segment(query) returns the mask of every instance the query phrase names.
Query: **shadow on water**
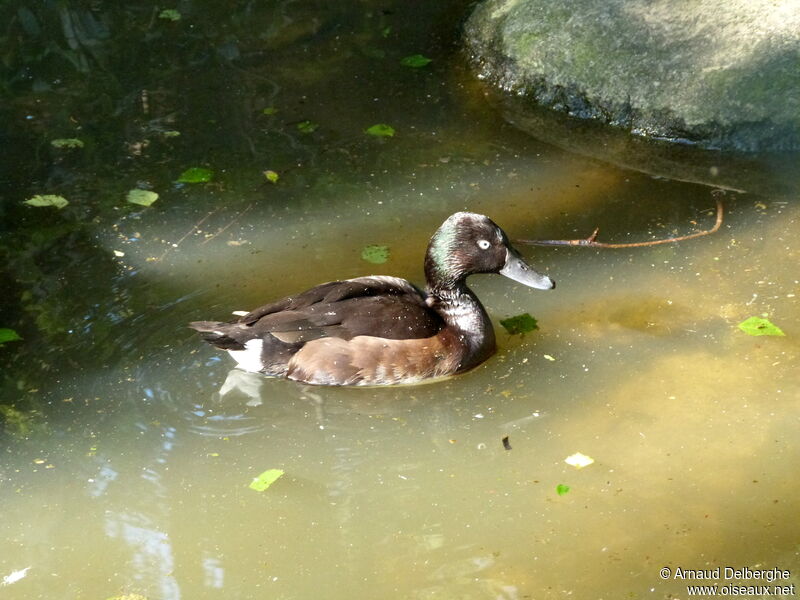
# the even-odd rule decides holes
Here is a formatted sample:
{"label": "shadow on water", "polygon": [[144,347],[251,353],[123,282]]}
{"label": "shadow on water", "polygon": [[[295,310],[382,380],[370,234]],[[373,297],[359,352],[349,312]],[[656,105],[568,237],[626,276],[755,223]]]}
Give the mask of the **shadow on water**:
{"label": "shadow on water", "polygon": [[[624,242],[678,234],[711,225],[714,203],[707,187],[649,176],[585,159],[529,138],[502,122],[458,65],[457,26],[469,2],[418,4],[248,2],[232,16],[197,2],[176,28],[141,8],[93,15],[112,29],[121,14],[131,17],[130,32],[153,36],[166,54],[119,75],[88,112],[81,112],[80,69],[58,85],[44,63],[31,64],[31,76],[5,85],[15,104],[3,109],[21,153],[4,160],[2,255],[10,292],[1,298],[3,321],[25,339],[0,346],[4,439],[0,475],[0,573],[3,597],[290,598],[528,598],[685,596],[685,582],[659,579],[661,567],[758,566],[800,570],[797,545],[798,379],[797,205],[768,189],[725,196],[727,218],[719,234],[678,245],[614,251],[522,248],[527,259],[559,281],[553,293],[536,293],[497,276],[475,276],[469,281],[495,321],[527,311],[539,320],[539,331],[512,337],[497,326],[499,350],[494,358],[464,376],[420,386],[355,390],[306,386],[232,371],[229,358],[202,344],[184,324],[200,318],[220,318],[324,281],[377,273],[401,276],[420,284],[426,240],[447,215],[462,208],[490,214],[514,238],[582,238],[599,225],[604,241]],[[103,73],[101,52],[124,65],[146,51],[146,43],[122,36],[121,45],[83,46],[89,74]],[[764,313],[787,333],[782,338],[748,338],[735,324]],[[86,153],[57,154],[48,143],[55,132],[87,138]],[[19,201],[37,193],[60,193],[71,201],[63,210],[24,207]],[[160,199],[147,209],[125,203],[125,191],[136,186],[158,190]],[[214,170],[212,183],[175,184],[183,169],[203,164]],[[361,250],[369,244],[389,245],[390,259],[380,266],[362,261]],[[286,473],[262,493],[247,487],[259,473],[277,467]],[[426,69],[408,70],[398,60],[417,51],[435,59]],[[396,128],[393,139],[371,139],[362,130],[380,121]],[[595,463],[578,471],[563,461],[576,451],[592,456]],[[17,8],[17,26],[31,28],[30,15]],[[296,128],[305,119],[320,124],[311,134]],[[263,180],[265,168],[280,173],[276,184]],[[69,5],[57,20],[84,13]],[[148,89],[148,114],[142,114],[142,89]],[[160,137],[166,127],[182,135]]]}
{"label": "shadow on water", "polygon": [[703,149],[687,144],[636,136],[593,121],[574,118],[546,109],[532,107],[530,103],[517,98],[499,97],[493,100],[509,122],[537,138],[569,151],[626,168],[633,169],[655,176],[701,184],[732,191],[753,193],[788,199],[795,198],[798,192],[797,152],[758,154],[739,154]]}

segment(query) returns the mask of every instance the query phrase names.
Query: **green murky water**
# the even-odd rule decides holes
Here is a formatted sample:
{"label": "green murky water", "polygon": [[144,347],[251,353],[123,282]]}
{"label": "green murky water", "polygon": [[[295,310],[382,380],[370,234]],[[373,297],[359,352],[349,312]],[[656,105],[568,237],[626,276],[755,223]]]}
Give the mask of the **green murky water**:
{"label": "green murky water", "polygon": [[[453,1],[430,7],[400,3],[246,3],[234,14],[193,2],[175,27],[151,17],[150,8],[124,13],[74,7],[53,22],[84,23],[84,38],[108,40],[85,24],[90,16],[130,45],[80,45],[87,69],[66,68],[59,84],[54,62],[31,62],[28,74],[7,87],[4,113],[15,152],[4,155],[3,244],[7,274],[1,326],[14,327],[25,339],[0,347],[5,425],[0,473],[0,570],[2,598],[105,598],[135,594],[151,599],[240,598],[684,598],[688,581],[660,578],[660,568],[779,567],[800,574],[797,467],[800,462],[800,314],[797,236],[800,207],[790,199],[754,194],[725,196],[726,220],[719,234],[677,245],[625,250],[522,248],[528,260],[559,282],[554,292],[535,292],[498,276],[475,276],[470,283],[496,321],[526,311],[538,318],[540,330],[520,338],[498,331],[499,353],[465,376],[427,385],[381,389],[328,389],[230,372],[233,364],[183,327],[189,320],[224,317],[324,281],[370,274],[393,274],[420,283],[426,240],[447,215],[463,208],[488,214],[514,238],[582,238],[598,225],[604,241],[630,241],[683,233],[712,224],[714,200],[709,188],[654,178],[562,152],[505,126],[461,66],[457,45],[458,24],[470,3]],[[787,333],[783,338],[747,337],[735,325],[748,317],[764,313]],[[63,210],[22,208],[18,202],[37,193],[60,193],[72,202]],[[150,186],[161,198],[147,210],[124,203],[127,189]],[[211,184],[179,185],[173,181],[192,165],[215,170]],[[57,153],[47,145],[55,137],[86,137],[85,153]],[[254,476],[275,467],[286,474],[261,494],[247,488]],[[369,244],[390,246],[389,262],[373,266],[360,258]],[[399,59],[419,52],[435,60],[422,70],[403,68]],[[394,138],[374,139],[362,131],[379,122],[397,129]],[[563,460],[578,451],[595,459],[580,471]],[[79,83],[105,91],[88,104]],[[320,125],[312,134],[296,128],[305,119]],[[268,168],[281,175],[275,185],[263,177]],[[123,35],[118,25],[121,14],[132,20]]]}

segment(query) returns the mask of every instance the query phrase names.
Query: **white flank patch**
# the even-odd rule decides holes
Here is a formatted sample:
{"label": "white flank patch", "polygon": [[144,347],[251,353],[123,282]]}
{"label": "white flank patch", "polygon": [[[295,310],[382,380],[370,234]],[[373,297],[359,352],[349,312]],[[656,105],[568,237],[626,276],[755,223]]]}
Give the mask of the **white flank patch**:
{"label": "white flank patch", "polygon": [[236,362],[238,367],[244,370],[252,372],[260,372],[264,367],[262,360],[263,339],[253,339],[245,343],[245,350],[228,350],[229,354],[233,357]]}
{"label": "white flank patch", "polygon": [[26,568],[19,570],[14,571],[8,575],[4,576],[2,580],[2,585],[9,585],[15,583],[23,578],[27,575],[27,571],[32,567],[26,567]]}

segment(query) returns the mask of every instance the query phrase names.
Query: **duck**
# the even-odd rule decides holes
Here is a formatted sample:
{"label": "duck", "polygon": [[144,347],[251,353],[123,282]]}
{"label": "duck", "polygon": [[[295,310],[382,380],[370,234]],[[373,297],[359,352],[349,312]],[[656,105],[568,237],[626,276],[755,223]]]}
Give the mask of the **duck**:
{"label": "duck", "polygon": [[533,289],[548,290],[555,288],[554,280],[530,267],[510,242],[504,231],[486,216],[469,212],[457,212],[447,218],[430,239],[424,261],[426,285],[424,291],[403,278],[376,275],[323,283],[301,293],[280,299],[228,322],[198,321],[189,324],[207,343],[232,355],[239,369],[316,385],[343,386],[378,386],[419,383],[428,380],[464,373],[486,361],[496,350],[495,332],[487,312],[465,280],[472,274],[497,273]]}

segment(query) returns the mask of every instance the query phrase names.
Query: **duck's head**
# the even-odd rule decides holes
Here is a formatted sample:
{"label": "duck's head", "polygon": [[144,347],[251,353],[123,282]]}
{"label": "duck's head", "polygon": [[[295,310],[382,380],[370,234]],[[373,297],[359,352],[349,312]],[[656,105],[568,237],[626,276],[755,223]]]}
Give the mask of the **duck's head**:
{"label": "duck's head", "polygon": [[502,229],[486,216],[467,212],[459,212],[450,216],[433,235],[428,247],[425,262],[425,270],[428,283],[433,287],[453,287],[460,284],[468,275],[480,273],[498,273],[518,282],[533,288],[547,290],[555,287],[555,282],[547,276],[539,273],[530,267],[511,244]]}

